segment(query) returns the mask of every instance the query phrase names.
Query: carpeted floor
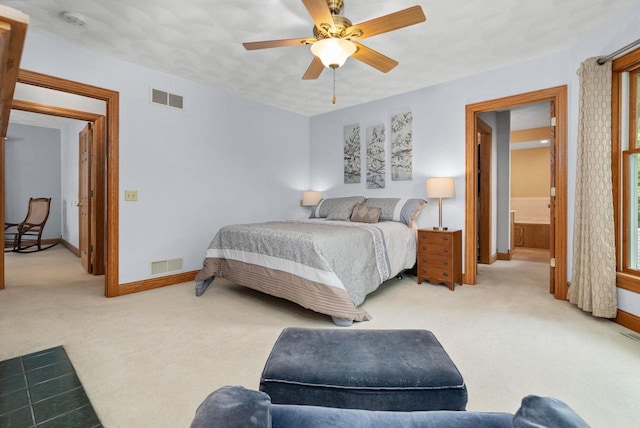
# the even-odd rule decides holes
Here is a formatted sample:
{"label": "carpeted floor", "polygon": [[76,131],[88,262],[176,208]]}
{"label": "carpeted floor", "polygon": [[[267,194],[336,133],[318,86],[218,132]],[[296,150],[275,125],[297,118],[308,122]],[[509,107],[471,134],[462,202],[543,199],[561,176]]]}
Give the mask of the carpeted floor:
{"label": "carpeted floor", "polygon": [[[193,282],[110,299],[103,297],[103,280],[83,273],[77,258],[60,246],[35,255],[8,254],[6,262],[7,289],[0,293],[0,361],[62,344],[69,356],[99,418],[106,427],[187,427],[199,403],[213,390],[225,385],[241,385],[257,389],[264,362],[283,327],[335,328],[329,318],[301,308],[296,305],[217,279],[201,298],[195,298]],[[594,427],[635,427],[640,419],[640,381],[640,343],[622,334],[630,331],[607,320],[598,319],[548,294],[548,268],[545,264],[517,261],[501,262],[479,267],[478,285],[457,287],[453,293],[444,286],[416,283],[413,276],[388,281],[362,305],[374,318],[348,328],[422,328],[434,332],[464,377],[469,391],[468,410],[515,412],[525,394],[554,396],[568,403]]]}

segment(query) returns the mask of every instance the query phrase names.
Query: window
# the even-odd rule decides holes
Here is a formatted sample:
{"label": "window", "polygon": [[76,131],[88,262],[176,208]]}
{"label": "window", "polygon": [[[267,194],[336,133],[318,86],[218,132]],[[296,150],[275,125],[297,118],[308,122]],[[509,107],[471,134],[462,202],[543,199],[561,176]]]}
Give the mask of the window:
{"label": "window", "polygon": [[614,61],[613,66],[612,99],[612,164],[614,191],[614,203],[617,235],[616,240],[618,280],[618,286],[640,293],[640,116],[640,48]]}

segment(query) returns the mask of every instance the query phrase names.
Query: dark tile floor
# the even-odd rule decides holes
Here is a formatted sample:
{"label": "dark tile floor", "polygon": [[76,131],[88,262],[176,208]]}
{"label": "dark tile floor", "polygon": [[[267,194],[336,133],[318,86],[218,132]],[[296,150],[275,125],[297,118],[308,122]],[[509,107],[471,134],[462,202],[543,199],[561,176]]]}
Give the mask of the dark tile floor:
{"label": "dark tile floor", "polygon": [[25,427],[70,428],[89,428],[102,426],[63,347],[60,346],[0,362],[0,427],[21,428]]}

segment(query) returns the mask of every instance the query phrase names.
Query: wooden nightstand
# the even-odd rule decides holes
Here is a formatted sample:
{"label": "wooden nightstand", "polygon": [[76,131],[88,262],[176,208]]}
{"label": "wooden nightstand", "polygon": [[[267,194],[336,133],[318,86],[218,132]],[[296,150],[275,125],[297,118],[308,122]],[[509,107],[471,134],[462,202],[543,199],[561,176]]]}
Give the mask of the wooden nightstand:
{"label": "wooden nightstand", "polygon": [[442,283],[448,285],[449,289],[453,291],[456,283],[461,284],[462,279],[461,258],[461,242],[462,234],[461,230],[440,230],[418,229],[418,236],[417,269],[417,282],[420,283],[424,280],[434,283]]}

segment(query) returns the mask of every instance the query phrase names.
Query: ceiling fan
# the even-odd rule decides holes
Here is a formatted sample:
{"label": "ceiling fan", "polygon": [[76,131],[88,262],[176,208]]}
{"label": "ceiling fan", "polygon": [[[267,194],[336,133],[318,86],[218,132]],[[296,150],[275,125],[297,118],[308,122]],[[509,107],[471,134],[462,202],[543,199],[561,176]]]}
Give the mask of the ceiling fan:
{"label": "ceiling fan", "polygon": [[415,6],[370,20],[359,24],[352,25],[351,21],[340,14],[344,5],[344,0],[301,0],[314,22],[313,37],[251,42],[246,42],[242,45],[248,50],[253,50],[289,46],[310,45],[314,58],[302,78],[306,80],[318,78],[325,67],[335,69],[343,65],[347,58],[351,56],[385,73],[397,66],[398,62],[358,42],[373,36],[423,22],[427,20],[420,6]]}

